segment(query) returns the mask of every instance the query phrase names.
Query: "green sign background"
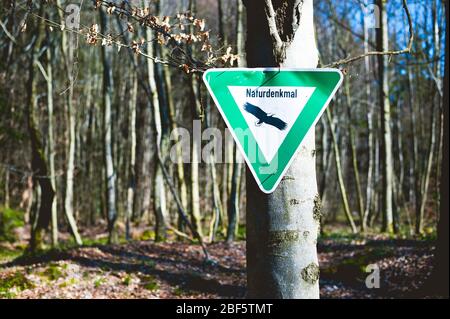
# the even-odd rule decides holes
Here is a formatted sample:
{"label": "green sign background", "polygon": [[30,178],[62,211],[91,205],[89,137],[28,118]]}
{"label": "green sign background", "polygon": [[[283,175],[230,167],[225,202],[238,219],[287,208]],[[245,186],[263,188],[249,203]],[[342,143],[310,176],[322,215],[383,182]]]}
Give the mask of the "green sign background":
{"label": "green sign background", "polygon": [[[261,190],[266,193],[270,193],[275,190],[292,161],[295,154],[309,130],[315,125],[337,90],[343,79],[342,73],[336,69],[286,69],[270,68],[244,69],[212,69],[205,72],[203,79],[219,110],[239,147]],[[279,148],[277,154],[271,162],[267,162],[258,146],[256,152],[256,160],[250,160],[248,155],[255,151],[248,150],[249,146],[257,144],[239,108],[227,86],[256,86],[265,87],[278,86],[317,87],[306,104]],[[241,134],[236,134],[236,129],[245,130],[250,141]],[[267,172],[269,167],[276,167],[275,171]]]}

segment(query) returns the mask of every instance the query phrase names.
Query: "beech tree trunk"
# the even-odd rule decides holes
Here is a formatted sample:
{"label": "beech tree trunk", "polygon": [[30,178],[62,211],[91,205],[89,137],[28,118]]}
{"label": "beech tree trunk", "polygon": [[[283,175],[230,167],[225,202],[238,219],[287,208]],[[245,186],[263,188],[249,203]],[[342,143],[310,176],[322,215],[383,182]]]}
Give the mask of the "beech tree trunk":
{"label": "beech tree trunk", "polygon": [[[389,64],[389,56],[381,55],[378,59],[379,66],[380,100],[381,122],[381,150],[382,182],[382,201],[383,225],[382,230],[390,233],[394,233],[393,222],[393,166],[392,143],[390,106],[389,89],[389,76],[388,72]],[[388,20],[386,0],[378,0],[378,4],[381,14],[380,28],[378,31],[378,51],[386,51],[389,49],[388,30]]]}
{"label": "beech tree trunk", "polygon": [[126,238],[127,240],[131,239],[131,220],[133,216],[136,184],[136,118],[137,101],[138,87],[138,77],[135,73],[131,78],[132,87],[131,90],[131,97],[129,106],[130,110],[129,119],[130,134],[129,155],[129,177],[127,193],[127,201],[126,224]]}
{"label": "beech tree trunk", "polygon": [[[200,94],[198,84],[198,79],[196,74],[190,74],[189,79],[191,103],[193,115],[193,134],[191,154],[191,208],[190,212],[191,214],[191,222],[197,233],[203,238],[202,223],[202,218],[200,210],[200,197],[199,174],[199,165],[201,161],[201,140],[195,137],[196,124],[200,126],[198,129],[201,133],[201,122],[203,113],[202,106],[200,102]],[[194,14],[196,13],[196,0],[189,0],[189,11]]]}
{"label": "beech tree trunk", "polygon": [[[249,298],[319,298],[319,271],[316,245],[320,219],[320,201],[316,181],[315,152],[315,132],[312,128],[305,138],[302,146],[279,186],[273,193],[268,195],[261,192],[249,170],[247,170],[247,280]],[[249,67],[291,67],[316,68],[318,61],[318,53],[315,40],[313,20],[313,0],[304,0],[272,1],[248,0],[244,2],[247,9],[247,63]],[[277,32],[283,43],[272,40],[273,31]],[[275,15],[276,26],[272,23],[270,29],[268,21]]]}
{"label": "beech tree trunk", "polygon": [[332,138],[333,151],[334,153],[336,170],[341,197],[345,215],[353,233],[357,233],[357,229],[353,219],[349,203],[348,196],[345,185],[344,176],[342,168],[341,160],[338,143],[336,136],[335,130],[333,126],[332,116],[330,110],[326,109],[326,114],[328,122],[330,129],[330,134]]}
{"label": "beech tree trunk", "polygon": [[[435,263],[434,272],[432,278],[432,286],[437,287],[438,291],[448,298],[449,294],[449,209],[449,194],[448,187],[449,165],[450,160],[449,157],[449,106],[449,91],[445,90],[443,102],[443,149],[441,166],[440,189],[441,195],[440,212],[440,216],[438,224],[438,238],[436,248]],[[446,45],[445,62],[445,66],[444,87],[449,88],[449,49]],[[450,29],[447,18],[446,23],[446,43],[448,43]],[[445,2],[445,7],[447,11],[449,7],[448,2]]]}
{"label": "beech tree trunk", "polygon": [[[374,130],[373,125],[373,106],[371,102],[371,87],[370,83],[371,79],[370,64],[370,58],[368,55],[364,60],[364,70],[366,74],[365,83],[364,88],[367,101],[367,124],[368,134],[367,138],[368,152],[368,164],[367,169],[366,192],[366,204],[364,212],[364,216],[362,222],[363,223],[362,228],[366,229],[368,225],[368,218],[371,210],[373,193],[373,182],[374,160],[374,141],[373,132]],[[364,52],[366,53],[370,51],[369,46],[369,30],[366,19],[364,19]]]}
{"label": "beech tree trunk", "polygon": [[[167,236],[167,223],[166,195],[165,191],[163,173],[160,165],[155,165],[154,179],[153,184],[153,206],[156,220],[155,231],[155,241],[164,241]],[[155,71],[154,62],[148,59],[147,64],[148,80],[151,97],[151,103],[153,114],[154,133],[155,133],[156,152],[160,152],[163,137],[162,134],[162,128],[160,104],[155,78]],[[146,33],[146,37],[149,44],[147,48],[147,54],[154,57],[153,38],[154,36],[153,31],[147,28]],[[162,154],[155,154],[154,159],[155,163],[158,163],[158,157]]]}
{"label": "beech tree trunk", "polygon": [[[113,160],[112,137],[112,121],[111,110],[112,98],[113,82],[111,64],[112,47],[108,46],[102,46],[103,78],[103,92],[104,130],[104,137],[103,141],[104,145],[104,155],[106,179],[107,215],[109,237],[108,240],[110,243],[114,243],[118,241],[115,225],[117,219],[116,198],[116,177]],[[101,32],[106,34],[106,18],[104,10],[100,9]]]}
{"label": "beech tree trunk", "polygon": [[[42,70],[47,83],[47,101],[48,123],[48,138],[47,151],[49,163],[50,180],[53,188],[55,191],[56,189],[55,162],[55,146],[53,134],[53,124],[54,120],[53,107],[53,83],[52,52],[53,48],[50,44],[47,50],[47,64],[46,71]],[[52,204],[51,225],[51,239],[52,247],[56,247],[58,244],[58,230],[57,207],[57,201],[56,190],[53,200]]]}
{"label": "beech tree trunk", "polygon": [[[29,248],[32,251],[39,249],[43,242],[43,231],[48,228],[51,220],[51,213],[54,194],[54,190],[48,175],[48,166],[44,148],[40,131],[38,129],[37,102],[36,95],[37,87],[36,64],[44,37],[44,23],[37,21],[35,34],[36,38],[31,47],[28,71],[26,110],[27,128],[31,144],[31,166],[33,173],[33,184],[38,183],[38,200],[39,205],[35,206],[37,210],[33,215]],[[40,13],[41,17],[43,13],[43,8],[41,3]]]}

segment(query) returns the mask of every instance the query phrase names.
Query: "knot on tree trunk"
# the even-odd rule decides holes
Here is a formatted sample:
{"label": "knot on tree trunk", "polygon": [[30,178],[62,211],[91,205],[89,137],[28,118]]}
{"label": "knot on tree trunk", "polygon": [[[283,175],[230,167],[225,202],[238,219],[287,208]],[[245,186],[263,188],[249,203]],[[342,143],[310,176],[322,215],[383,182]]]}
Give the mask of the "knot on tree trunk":
{"label": "knot on tree trunk", "polygon": [[302,7],[304,0],[265,0],[265,11],[270,33],[272,39],[274,56],[278,64],[283,63],[286,57],[286,50],[287,48],[293,40],[296,32],[300,24]]}

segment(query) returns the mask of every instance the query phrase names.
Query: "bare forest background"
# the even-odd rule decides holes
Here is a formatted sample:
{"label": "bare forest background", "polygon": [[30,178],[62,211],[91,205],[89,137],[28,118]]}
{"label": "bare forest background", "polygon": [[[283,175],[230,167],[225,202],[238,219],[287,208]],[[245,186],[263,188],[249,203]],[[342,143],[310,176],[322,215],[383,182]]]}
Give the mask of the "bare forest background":
{"label": "bare forest background", "polygon": [[[5,1],[0,8],[0,245],[10,253],[15,251],[147,241],[202,245],[205,252],[212,243],[229,243],[221,247],[226,250],[245,239],[247,198],[245,164],[237,160],[239,155],[214,104],[201,80],[202,72],[209,68],[246,66],[245,48],[246,8],[240,0],[163,0],[147,2],[154,28],[143,27],[140,12],[133,12],[128,1]],[[367,8],[364,1],[315,0],[314,5],[315,34],[320,56],[319,67],[330,66],[342,69],[345,79],[335,98],[316,126],[316,152],[317,182],[322,205],[319,243],[329,240],[418,240],[432,243],[436,239],[441,200],[440,196],[444,135],[443,114],[446,24],[444,0],[408,0],[412,31],[401,0],[380,1],[387,14],[378,19],[376,4]],[[371,51],[402,50],[412,44],[409,54],[384,56],[370,55],[354,61],[342,61]],[[192,139],[193,131],[217,127],[222,133],[222,142],[207,136],[201,141]],[[71,4],[80,7],[79,27],[72,27],[74,9]],[[178,132],[189,132],[191,137],[182,149]],[[387,30],[387,38],[380,37],[380,30]],[[166,39],[155,27],[168,33]],[[387,206],[384,195],[391,198]]]}

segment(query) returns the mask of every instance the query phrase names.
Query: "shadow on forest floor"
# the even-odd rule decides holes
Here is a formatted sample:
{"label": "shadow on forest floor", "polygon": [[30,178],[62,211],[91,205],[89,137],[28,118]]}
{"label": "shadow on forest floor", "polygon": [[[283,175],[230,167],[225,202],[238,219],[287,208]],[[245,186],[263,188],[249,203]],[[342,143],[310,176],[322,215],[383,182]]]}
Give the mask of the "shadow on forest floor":
{"label": "shadow on forest floor", "polygon": [[[0,266],[0,279],[19,273],[25,273],[33,288],[17,289],[12,296],[5,293],[3,297],[30,298],[220,298],[241,298],[245,296],[245,244],[241,242],[229,245],[218,243],[209,246],[210,255],[219,263],[212,265],[204,263],[201,247],[182,243],[158,243],[141,241],[118,245],[98,245],[60,250],[53,250],[33,256],[21,256]],[[434,243],[429,241],[401,240],[378,240],[341,242],[335,240],[325,239],[320,241],[318,246],[321,271],[321,298],[404,298],[418,292],[431,272]],[[380,289],[366,289],[365,281],[367,276],[366,267],[371,264],[376,264],[380,272]],[[3,292],[0,286],[0,298]]]}
{"label": "shadow on forest floor", "polygon": [[151,277],[159,288],[166,286],[175,287],[175,297],[179,295],[184,297],[188,294],[204,296],[213,296],[225,298],[238,298],[244,296],[245,290],[242,280],[245,276],[245,270],[240,262],[245,258],[240,248],[234,250],[241,256],[235,255],[233,259],[228,252],[233,246],[240,247],[233,244],[229,247],[224,244],[215,244],[210,246],[210,253],[218,260],[217,264],[204,264],[200,247],[187,244],[173,243],[133,242],[125,245],[96,245],[65,250],[53,250],[33,256],[21,256],[10,262],[3,265],[4,269],[19,268],[26,268],[48,264],[74,263],[93,272],[99,271],[105,275],[116,274],[147,279]]}

